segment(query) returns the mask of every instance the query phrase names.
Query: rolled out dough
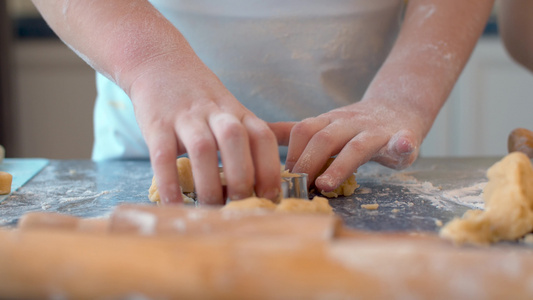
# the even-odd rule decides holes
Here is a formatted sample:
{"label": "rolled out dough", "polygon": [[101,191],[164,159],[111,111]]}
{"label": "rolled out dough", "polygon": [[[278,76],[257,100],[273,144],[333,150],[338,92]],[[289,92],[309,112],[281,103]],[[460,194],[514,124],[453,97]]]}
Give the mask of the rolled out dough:
{"label": "rolled out dough", "polygon": [[326,198],[316,196],[310,201],[305,199],[289,198],[283,198],[279,204],[274,204],[271,200],[263,198],[253,197],[236,201],[232,201],[225,205],[221,210],[228,211],[243,211],[266,210],[284,213],[310,213],[333,214],[333,210]]}

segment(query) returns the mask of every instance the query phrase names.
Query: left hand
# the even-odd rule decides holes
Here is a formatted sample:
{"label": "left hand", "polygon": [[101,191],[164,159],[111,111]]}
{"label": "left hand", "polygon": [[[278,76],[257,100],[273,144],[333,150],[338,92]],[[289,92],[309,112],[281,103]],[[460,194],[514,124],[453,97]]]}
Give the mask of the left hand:
{"label": "left hand", "polygon": [[[336,188],[363,164],[371,160],[391,168],[398,169],[406,168],[414,162],[418,155],[420,145],[431,124],[419,113],[408,107],[403,107],[399,104],[387,103],[373,99],[367,99],[297,123],[271,123],[270,126],[278,138],[280,144],[288,144],[289,148],[286,163],[286,167],[293,172],[308,173],[310,184],[314,181],[318,188],[325,191],[331,191]],[[324,173],[316,178],[318,173],[330,157],[336,155],[336,159]]]}

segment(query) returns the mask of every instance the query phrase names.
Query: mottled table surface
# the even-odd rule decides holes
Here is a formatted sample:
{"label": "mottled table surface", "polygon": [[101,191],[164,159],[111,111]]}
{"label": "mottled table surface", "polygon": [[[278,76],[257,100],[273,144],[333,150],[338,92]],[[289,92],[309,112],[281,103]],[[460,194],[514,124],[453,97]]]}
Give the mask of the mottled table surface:
{"label": "mottled table surface", "polygon": [[[357,180],[361,186],[353,196],[330,199],[335,212],[343,218],[348,226],[359,229],[382,231],[437,231],[441,225],[455,216],[461,216],[467,209],[483,207],[481,193],[487,181],[485,176],[486,170],[500,158],[419,158],[410,168],[400,171],[392,170],[370,162],[358,169]],[[99,162],[72,160],[52,160],[43,170],[21,188],[0,203],[0,226],[13,227],[24,213],[32,211],[43,211],[64,213],[87,218],[108,216],[116,205],[123,203],[149,203],[147,196],[153,174],[149,162],[143,160]],[[380,204],[376,210],[364,209],[361,204]]]}

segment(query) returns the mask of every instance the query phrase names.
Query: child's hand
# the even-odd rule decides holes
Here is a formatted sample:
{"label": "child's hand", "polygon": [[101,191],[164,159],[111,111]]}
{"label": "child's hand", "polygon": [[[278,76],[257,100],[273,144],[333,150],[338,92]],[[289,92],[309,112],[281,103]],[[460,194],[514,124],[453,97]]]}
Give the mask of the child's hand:
{"label": "child's hand", "polygon": [[360,166],[370,160],[376,161],[388,167],[398,169],[404,168],[413,163],[418,154],[420,145],[430,126],[427,122],[422,122],[417,113],[406,108],[401,108],[385,105],[376,101],[366,100],[326,113],[317,117],[304,120],[293,127],[291,131],[286,166],[294,172],[309,173],[311,183],[330,156],[339,155],[326,171],[316,179],[315,183],[318,188],[325,191],[334,190]]}
{"label": "child's hand", "polygon": [[239,103],[211,71],[200,62],[183,64],[172,58],[180,57],[180,53],[168,53],[166,57],[159,57],[132,71],[137,74],[128,91],[134,105],[136,116],[150,151],[150,156],[161,198],[163,203],[181,202],[181,198],[175,161],[178,154],[188,153],[192,166],[197,196],[200,203],[209,204],[223,204],[224,202],[218,164],[217,150],[220,151],[226,180],[228,197],[232,199],[239,199],[251,196],[254,191],[260,197],[275,199],[280,192],[280,164],[276,138],[265,122],[261,120]]}

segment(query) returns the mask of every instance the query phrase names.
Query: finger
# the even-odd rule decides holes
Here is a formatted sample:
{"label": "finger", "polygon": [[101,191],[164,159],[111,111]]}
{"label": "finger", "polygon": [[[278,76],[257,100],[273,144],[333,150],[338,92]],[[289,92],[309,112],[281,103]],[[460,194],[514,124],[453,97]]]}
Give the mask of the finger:
{"label": "finger", "polygon": [[291,131],[293,127],[298,122],[277,122],[273,123],[267,123],[271,131],[273,132],[277,139],[279,145],[286,146],[289,144],[290,137]]}
{"label": "finger", "polygon": [[255,169],[255,191],[257,196],[270,199],[274,201],[278,200],[280,195],[281,189],[280,161],[276,136],[265,122],[253,116],[248,116],[243,119],[243,123],[247,130],[250,143],[253,162]]}
{"label": "finger", "polygon": [[248,132],[239,119],[237,119],[234,115],[226,113],[217,113],[209,117],[209,124],[218,144],[223,165],[224,172],[226,180],[228,197],[232,200],[244,199],[253,195],[254,177],[254,169],[249,145]]}
{"label": "finger", "polygon": [[190,159],[198,202],[201,204],[224,204],[218,166],[217,145],[212,133],[210,129],[205,122],[205,120],[197,119],[188,121],[186,126],[177,126],[177,130],[182,141],[187,150]]}
{"label": "finger", "polygon": [[350,140],[342,149],[330,166],[325,171],[325,172],[316,179],[315,184],[319,189],[327,192],[332,191],[340,185],[363,164],[370,160],[371,157],[382,147],[386,144],[388,137],[372,135],[361,133]]}
{"label": "finger", "polygon": [[395,169],[402,169],[411,165],[416,159],[418,155],[419,149],[418,145],[420,144],[419,140],[411,130],[401,130],[391,137],[388,143],[378,151],[378,153],[371,159],[387,167]]}
{"label": "finger", "polygon": [[167,132],[156,130],[148,130],[152,133],[146,136],[150,154],[150,158],[162,204],[181,203],[183,202],[176,166],[177,148],[177,144],[176,137],[173,132]]}
{"label": "finger", "polygon": [[[319,131],[325,127],[330,123],[328,119],[324,118],[310,118],[302,121],[294,125],[290,134],[290,139],[288,145],[288,150],[285,165],[286,168],[292,171],[297,161],[299,161],[302,154],[306,148],[308,143],[313,136],[315,134]],[[302,165],[306,163],[306,161],[302,161]]]}
{"label": "finger", "polygon": [[292,170],[295,172],[302,173],[307,173],[308,175],[310,185],[313,183],[317,175],[322,169],[330,157],[337,154],[354,136],[356,133],[350,128],[346,128],[346,124],[339,122],[329,125],[316,133],[311,139]]}

